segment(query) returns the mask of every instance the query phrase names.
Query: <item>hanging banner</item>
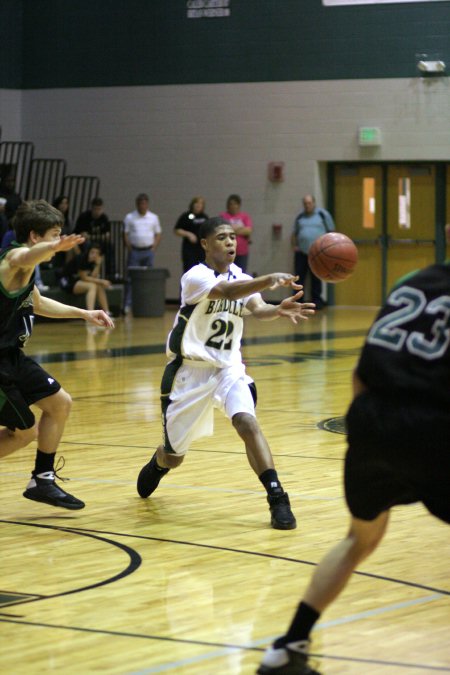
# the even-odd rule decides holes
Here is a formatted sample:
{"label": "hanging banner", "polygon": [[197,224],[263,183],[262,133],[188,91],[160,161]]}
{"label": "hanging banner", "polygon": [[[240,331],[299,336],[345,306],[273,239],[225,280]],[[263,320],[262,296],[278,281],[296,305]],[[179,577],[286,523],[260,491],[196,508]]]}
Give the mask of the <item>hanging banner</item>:
{"label": "hanging banner", "polygon": [[187,14],[187,18],[191,19],[212,18],[220,18],[229,17],[231,13],[231,0],[187,0],[186,6]]}
{"label": "hanging banner", "polygon": [[361,5],[390,4],[394,4],[420,2],[433,2],[448,1],[446,0],[322,0],[322,4],[325,6],[342,6]]}

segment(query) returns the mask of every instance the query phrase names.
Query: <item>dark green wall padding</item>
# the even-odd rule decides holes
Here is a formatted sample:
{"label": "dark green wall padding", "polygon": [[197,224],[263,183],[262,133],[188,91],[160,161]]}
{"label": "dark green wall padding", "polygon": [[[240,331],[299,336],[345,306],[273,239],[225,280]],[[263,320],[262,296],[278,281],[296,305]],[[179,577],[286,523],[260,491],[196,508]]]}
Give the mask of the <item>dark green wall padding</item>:
{"label": "dark green wall padding", "polygon": [[450,64],[450,2],[427,2],[325,8],[320,0],[231,0],[231,17],[217,19],[187,19],[187,0],[0,0],[0,48],[3,66],[0,70],[0,86],[14,88],[54,88],[310,80],[413,77],[419,75],[416,66],[418,52],[436,55]]}

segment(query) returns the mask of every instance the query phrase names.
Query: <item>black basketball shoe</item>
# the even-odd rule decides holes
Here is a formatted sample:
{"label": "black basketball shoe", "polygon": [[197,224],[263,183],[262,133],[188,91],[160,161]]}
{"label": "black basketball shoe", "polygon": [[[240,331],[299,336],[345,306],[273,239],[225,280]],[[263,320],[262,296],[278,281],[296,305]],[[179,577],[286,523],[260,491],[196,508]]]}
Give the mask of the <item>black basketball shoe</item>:
{"label": "black basketball shoe", "polygon": [[49,471],[35,475],[35,472],[32,472],[32,477],[23,495],[28,499],[71,510],[78,510],[85,507],[85,503],[63,490],[55,481],[56,477],[62,480],[68,480],[56,475],[56,471]]}
{"label": "black basketball shoe", "polygon": [[294,515],[291,510],[289,498],[287,493],[284,492],[280,494],[268,495],[267,498],[271,514],[271,524],[273,528],[287,530],[296,528],[296,520]]}
{"label": "black basketball shoe", "polygon": [[150,462],[143,467],[140,472],[137,481],[137,492],[142,498],[146,498],[152,494],[156,489],[161,479],[170,470],[167,468],[159,468],[156,463],[156,451]]}

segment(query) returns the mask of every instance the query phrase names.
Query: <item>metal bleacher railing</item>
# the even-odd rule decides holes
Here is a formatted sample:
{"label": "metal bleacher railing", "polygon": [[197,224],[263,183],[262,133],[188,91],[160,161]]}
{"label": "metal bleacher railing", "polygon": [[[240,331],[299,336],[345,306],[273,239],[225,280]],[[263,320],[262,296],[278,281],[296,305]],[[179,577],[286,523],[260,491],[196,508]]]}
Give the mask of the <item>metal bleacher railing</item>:
{"label": "metal bleacher railing", "polygon": [[63,184],[66,172],[66,161],[62,159],[52,159],[36,158],[31,160],[26,190],[23,194],[25,199],[44,199],[51,203],[58,196],[62,194]]}
{"label": "metal bleacher railing", "polygon": [[[34,146],[33,142],[17,141],[1,141],[0,146],[0,182],[7,176],[13,175],[15,179],[15,190],[25,199],[44,199],[51,204],[58,195],[66,195],[69,200],[69,214],[71,221],[75,222],[79,214],[89,208],[92,199],[98,196],[100,191],[100,180],[97,176],[68,175],[65,159],[39,158],[34,157]],[[126,253],[124,245],[122,221],[114,220],[111,224],[111,232],[109,237],[102,237],[104,249],[109,258],[108,262],[109,276],[116,282],[123,282],[126,277]]]}

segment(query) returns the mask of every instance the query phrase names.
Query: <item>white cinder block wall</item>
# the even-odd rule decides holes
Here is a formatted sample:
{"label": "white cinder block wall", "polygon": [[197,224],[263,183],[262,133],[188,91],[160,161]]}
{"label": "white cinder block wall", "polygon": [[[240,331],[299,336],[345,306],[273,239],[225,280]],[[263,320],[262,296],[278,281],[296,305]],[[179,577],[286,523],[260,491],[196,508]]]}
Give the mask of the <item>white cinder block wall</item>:
{"label": "white cinder block wall", "polygon": [[[223,209],[227,195],[236,191],[242,196],[244,209],[252,215],[255,225],[249,268],[249,272],[290,271],[292,266],[289,239],[293,218],[300,209],[302,194],[313,192],[321,205],[326,194],[325,165],[329,161],[380,160],[450,160],[450,79],[444,77],[431,80],[412,79],[321,81],[266,83],[30,90],[1,93],[0,109],[4,140],[31,140],[36,146],[35,156],[66,158],[70,174],[99,175],[107,212],[111,219],[120,219],[133,208],[135,195],[143,190],[150,194],[150,208],[160,215],[164,237],[156,258],[156,266],[169,268],[171,275],[167,288],[167,298],[177,298],[181,267],[180,254],[181,240],[172,233],[174,222],[195,194],[206,196],[208,215],[215,215]],[[382,127],[382,146],[374,149],[358,148],[357,131],[360,125]],[[271,184],[266,176],[269,161],[284,161],[285,181],[279,184]],[[272,223],[282,223],[282,240],[272,240]]]}

